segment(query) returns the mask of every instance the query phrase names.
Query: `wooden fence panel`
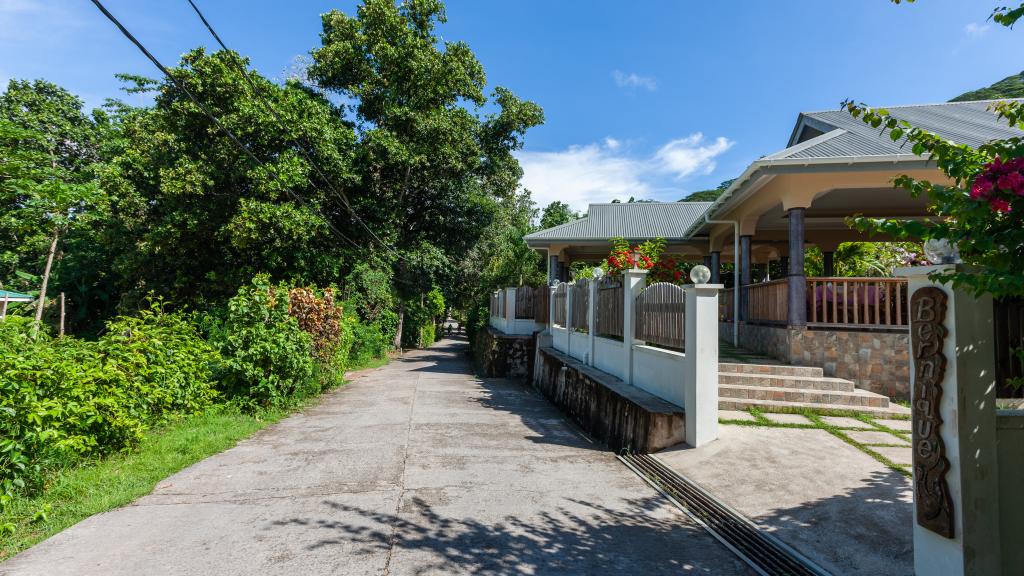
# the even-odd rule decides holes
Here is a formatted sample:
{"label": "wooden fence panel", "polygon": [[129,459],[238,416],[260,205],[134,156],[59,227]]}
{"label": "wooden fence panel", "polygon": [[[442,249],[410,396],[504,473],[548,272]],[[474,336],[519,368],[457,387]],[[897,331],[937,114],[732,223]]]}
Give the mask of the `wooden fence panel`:
{"label": "wooden fence panel", "polygon": [[568,285],[564,282],[557,285],[554,295],[555,304],[554,307],[554,312],[555,316],[552,320],[554,325],[566,327],[567,295]]}
{"label": "wooden fence panel", "polygon": [[685,318],[685,297],[682,287],[668,283],[656,283],[646,288],[636,299],[636,338],[641,341],[677,350],[684,350]]}
{"label": "wooden fence panel", "polygon": [[519,286],[515,292],[515,319],[535,319],[534,299],[535,289],[528,286]]}
{"label": "wooden fence panel", "polygon": [[734,303],[733,288],[720,290],[719,297],[719,320],[723,322],[731,322],[734,318],[733,313]]}
{"label": "wooden fence panel", "polygon": [[994,338],[996,366],[997,393],[999,398],[1019,398],[1024,397],[1024,387],[1014,387],[1009,384],[1010,379],[1024,377],[1024,364],[1013,354],[1013,350],[1024,347],[1024,298],[1008,298],[994,300]]}
{"label": "wooden fence panel", "polygon": [[596,327],[595,335],[622,339],[624,335],[623,325],[624,321],[624,286],[621,278],[604,277],[599,283],[597,291],[598,299],[595,314]]}
{"label": "wooden fence panel", "polygon": [[550,304],[550,289],[546,286],[541,286],[533,289],[534,294],[533,299],[533,317],[536,323],[546,324],[549,322]]}
{"label": "wooden fence panel", "polygon": [[585,279],[575,281],[577,282],[570,287],[573,291],[572,296],[572,329],[585,333],[589,331],[589,320],[588,316],[589,302],[589,281]]}

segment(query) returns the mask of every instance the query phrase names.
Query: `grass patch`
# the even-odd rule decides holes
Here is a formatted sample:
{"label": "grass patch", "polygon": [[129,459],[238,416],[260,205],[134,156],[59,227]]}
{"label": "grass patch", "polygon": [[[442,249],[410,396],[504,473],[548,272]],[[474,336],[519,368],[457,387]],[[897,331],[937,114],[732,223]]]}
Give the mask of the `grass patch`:
{"label": "grass patch", "polygon": [[[16,526],[15,533],[0,539],[0,562],[61,531],[95,514],[123,506],[151,492],[160,481],[199,461],[228,449],[262,429],[318,401],[317,396],[300,401],[289,407],[248,414],[226,406],[219,406],[204,413],[187,417],[151,431],[135,450],[111,455],[101,459],[82,461],[50,473],[43,492],[32,497],[16,499],[0,519],[0,524],[10,522]],[[379,358],[348,370],[352,371],[379,367],[388,363],[389,358]]]}

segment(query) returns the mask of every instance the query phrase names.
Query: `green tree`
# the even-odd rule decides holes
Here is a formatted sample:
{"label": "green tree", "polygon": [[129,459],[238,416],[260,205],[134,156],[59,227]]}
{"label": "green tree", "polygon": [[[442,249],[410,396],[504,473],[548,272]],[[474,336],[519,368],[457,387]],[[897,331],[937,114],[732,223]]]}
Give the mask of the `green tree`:
{"label": "green tree", "polygon": [[553,201],[543,209],[540,224],[540,229],[546,229],[573,221],[581,217],[578,213],[572,210],[568,204],[560,201]]}
{"label": "green tree", "polygon": [[[479,239],[496,213],[498,200],[514,196],[522,170],[511,153],[520,147],[526,130],[544,121],[539,106],[518,99],[507,88],[495,88],[492,99],[487,99],[484,69],[464,42],[443,41],[436,33],[436,26],[446,21],[443,4],[436,0],[410,0],[397,5],[391,0],[368,0],[359,6],[354,17],[335,10],[323,15],[322,46],[314,51],[309,76],[318,86],[353,100],[357,137],[354,165],[359,193],[353,199],[353,208],[394,252],[395,278],[403,278],[400,262],[407,259],[424,261],[417,257],[429,243],[452,262],[460,261]],[[480,111],[488,104],[498,111],[484,116]],[[403,302],[414,294],[399,294]]]}

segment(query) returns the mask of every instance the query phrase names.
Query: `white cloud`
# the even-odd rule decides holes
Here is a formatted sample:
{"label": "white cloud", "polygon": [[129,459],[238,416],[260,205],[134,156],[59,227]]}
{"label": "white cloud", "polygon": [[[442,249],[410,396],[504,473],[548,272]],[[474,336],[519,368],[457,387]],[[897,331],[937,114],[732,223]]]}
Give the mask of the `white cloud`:
{"label": "white cloud", "polygon": [[980,37],[986,34],[990,29],[990,25],[972,22],[965,25],[965,31],[968,36],[973,37]]}
{"label": "white cloud", "polygon": [[673,173],[677,179],[682,179],[695,173],[707,175],[713,172],[716,166],[714,159],[732,147],[735,142],[723,137],[718,137],[715,141],[704,145],[704,135],[698,132],[683,138],[670,141],[659,149],[655,155],[655,159],[660,163],[663,170]]}
{"label": "white cloud", "polygon": [[675,200],[683,195],[676,182],[689,176],[710,174],[715,168],[715,158],[731,148],[734,142],[722,136],[708,143],[700,132],[669,141],[649,156],[632,156],[620,140],[609,137],[602,143],[572,146],[563,151],[549,152],[521,151],[516,155],[524,171],[522,185],[531,191],[535,202],[542,207],[556,200],[568,203],[575,210],[585,210],[590,203],[609,202],[613,199],[650,198],[663,195],[666,199]]}
{"label": "white cloud", "polygon": [[644,88],[649,91],[654,91],[657,87],[657,82],[653,77],[643,76],[633,73],[627,74],[619,70],[614,70],[612,76],[615,82],[619,87],[628,88]]}

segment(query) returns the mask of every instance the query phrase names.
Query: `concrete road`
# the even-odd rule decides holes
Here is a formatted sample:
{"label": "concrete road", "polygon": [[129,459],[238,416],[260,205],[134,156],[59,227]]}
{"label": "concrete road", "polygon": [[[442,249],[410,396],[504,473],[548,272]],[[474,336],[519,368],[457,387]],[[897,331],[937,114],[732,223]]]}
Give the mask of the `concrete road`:
{"label": "concrete road", "polygon": [[278,423],[232,449],[201,462],[163,481],[152,493],[129,506],[88,519],[0,565],[1,575],[122,575],[513,574],[751,574],[744,565],[600,447],[587,443],[555,408],[521,383],[499,380],[480,381],[472,377],[462,341],[446,340],[430,350],[414,352],[386,367],[361,375],[350,385],[326,396],[318,406]]}

